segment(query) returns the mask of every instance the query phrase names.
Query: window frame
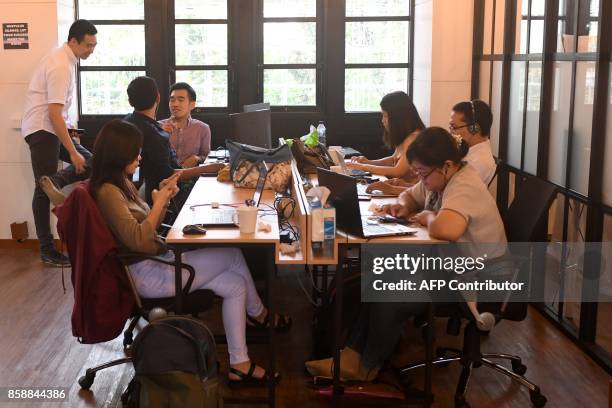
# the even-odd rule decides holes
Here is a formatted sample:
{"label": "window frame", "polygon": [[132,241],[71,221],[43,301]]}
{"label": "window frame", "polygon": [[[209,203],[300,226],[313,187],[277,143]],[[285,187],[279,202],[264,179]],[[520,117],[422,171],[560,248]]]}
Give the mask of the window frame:
{"label": "window frame", "polygon": [[[539,127],[537,177],[556,185],[559,196],[563,197],[565,202],[561,217],[563,225],[562,241],[567,241],[571,221],[569,211],[570,199],[586,207],[586,227],[584,233],[584,242],[601,242],[603,238],[603,214],[612,214],[612,208],[602,202],[604,149],[595,146],[603,146],[606,141],[606,124],[607,106],[610,97],[609,78],[612,61],[612,3],[600,0],[598,17],[591,17],[587,9],[586,22],[598,21],[598,44],[596,52],[577,52],[577,41],[574,42],[574,52],[566,53],[557,52],[558,21],[571,21],[574,33],[579,33],[579,6],[587,1],[573,3],[572,16],[568,16],[569,6],[563,16],[559,16],[558,0],[546,1],[543,54],[517,54],[515,46],[517,15],[517,0],[507,0],[504,15],[504,45],[502,54],[493,54],[495,28],[493,19],[491,54],[484,54],[482,49],[484,30],[485,0],[476,0],[474,13],[475,34],[480,36],[473,49],[474,60],[472,76],[472,98],[478,97],[480,84],[479,77],[480,63],[486,61],[502,61],[501,102],[499,138],[500,158],[507,162],[508,145],[510,82],[511,62],[540,60],[542,65],[540,120]],[[580,62],[592,62],[596,65],[592,125],[589,136],[592,146],[589,159],[588,194],[584,195],[570,188],[572,146],[576,92],[576,65]],[[558,61],[571,62],[572,66],[570,113],[568,121],[565,186],[561,186],[548,179],[548,168],[553,88],[553,66]],[[597,362],[608,369],[612,369],[612,352],[604,349],[596,343],[598,303],[581,302],[579,324],[575,326],[565,318],[563,301],[559,301],[556,308],[542,303],[532,305],[576,343]],[[497,200],[500,211],[503,215],[508,207],[510,187],[510,174],[514,175],[518,187],[523,178],[532,177],[523,170],[504,164],[504,171],[497,176]],[[598,290],[598,280],[582,280],[582,294]],[[493,75],[489,73],[489,101],[491,96]],[[559,267],[560,282],[565,281],[564,268]],[[521,162],[524,161],[525,140],[523,138]],[[559,298],[564,299],[561,285]]]}
{"label": "window frame", "polygon": [[[123,72],[144,71],[148,76],[147,63],[146,38],[146,15],[144,19],[132,19],[110,20],[106,19],[94,20],[88,20],[97,27],[102,26],[127,25],[142,25],[145,31],[145,64],[144,66],[94,65],[96,66],[82,65],[79,60],[77,67],[76,84],[77,104],[78,113],[79,117],[87,116],[112,117],[118,115],[114,113],[106,113],[84,114],[82,110],[82,85],[81,72]],[[75,12],[77,19],[79,14],[78,1],[75,1]]]}
{"label": "window frame", "polygon": [[[310,112],[321,113],[324,111],[323,106],[323,101],[325,97],[324,90],[324,81],[323,77],[324,67],[323,58],[324,43],[323,45],[324,34],[323,30],[324,14],[323,0],[314,0],[316,13],[315,17],[264,17],[264,0],[257,1],[256,12],[256,33],[258,41],[256,64],[257,74],[257,100],[264,103],[264,73],[266,69],[315,69],[315,105],[271,105],[271,112]],[[291,22],[302,23],[310,23],[314,22],[316,24],[315,53],[315,64],[264,64],[264,51],[265,47],[264,28],[265,23],[276,23],[287,23]]]}
{"label": "window frame", "polygon": [[[234,60],[232,43],[233,41],[233,26],[231,16],[231,5],[230,0],[226,0],[226,19],[175,19],[175,0],[168,0],[168,9],[167,13],[168,25],[168,34],[167,42],[168,56],[167,60],[169,83],[172,84],[176,82],[176,71],[212,71],[225,70],[227,75],[227,105],[222,107],[216,106],[196,105],[196,108],[192,111],[194,114],[206,112],[215,113],[229,113],[233,107],[234,79],[234,70],[232,61]],[[227,28],[227,63],[224,65],[183,65],[177,66],[176,61],[176,41],[175,30],[176,26],[181,24],[204,25],[221,24],[225,24]]]}
{"label": "window frame", "polygon": [[414,24],[415,4],[416,0],[406,0],[409,4],[409,15],[405,16],[346,16],[346,0],[343,0],[344,12],[343,27],[344,37],[343,41],[344,47],[344,52],[346,52],[346,23],[353,22],[376,22],[399,21],[406,21],[408,24],[408,61],[405,63],[346,63],[346,56],[344,55],[342,71],[342,111],[346,114],[350,115],[357,114],[370,114],[374,112],[378,113],[378,111],[346,111],[346,69],[389,68],[403,68],[408,70],[406,92],[412,99],[413,93],[414,39]]}

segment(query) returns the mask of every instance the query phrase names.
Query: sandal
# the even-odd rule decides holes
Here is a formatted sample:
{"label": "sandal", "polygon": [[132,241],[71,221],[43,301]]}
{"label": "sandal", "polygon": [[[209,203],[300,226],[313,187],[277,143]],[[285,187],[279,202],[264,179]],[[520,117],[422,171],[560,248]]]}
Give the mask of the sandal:
{"label": "sandal", "polygon": [[[241,380],[233,380],[228,378],[228,385],[233,388],[236,387],[263,386],[267,386],[270,379],[269,373],[265,370],[263,376],[260,378],[253,377],[253,374],[257,366],[255,363],[251,362],[248,374],[231,367],[229,368],[229,372],[238,376]],[[276,385],[280,379],[280,373],[274,373],[273,383]]]}
{"label": "sandal", "polygon": [[[275,331],[280,333],[288,331],[292,325],[292,318],[288,316],[283,315],[279,313],[276,313],[277,319],[274,327]],[[269,328],[270,324],[269,319],[269,312],[265,318],[263,322],[259,322],[258,320],[251,316],[247,315],[247,321],[250,326],[255,328],[264,330]]]}

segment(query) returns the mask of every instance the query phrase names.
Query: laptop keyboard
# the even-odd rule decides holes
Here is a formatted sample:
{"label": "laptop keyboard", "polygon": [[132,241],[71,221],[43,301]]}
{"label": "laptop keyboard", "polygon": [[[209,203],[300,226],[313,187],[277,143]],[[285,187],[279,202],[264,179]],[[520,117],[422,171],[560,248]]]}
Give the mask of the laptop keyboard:
{"label": "laptop keyboard", "polygon": [[386,233],[390,233],[395,231],[383,226],[375,224],[369,224],[364,227],[364,232],[375,234]]}
{"label": "laptop keyboard", "polygon": [[234,216],[235,210],[227,210],[213,209],[206,212],[201,223],[206,224],[234,224]]}

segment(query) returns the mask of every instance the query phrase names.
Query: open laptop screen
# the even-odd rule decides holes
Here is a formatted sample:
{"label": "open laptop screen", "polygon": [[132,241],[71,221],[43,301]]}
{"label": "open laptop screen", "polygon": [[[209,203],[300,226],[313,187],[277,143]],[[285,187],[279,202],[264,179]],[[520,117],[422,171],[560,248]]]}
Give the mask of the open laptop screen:
{"label": "open laptop screen", "polygon": [[346,232],[356,235],[363,235],[360,208],[357,194],[356,181],[353,177],[340,174],[317,167],[317,173],[319,186],[326,186],[330,191],[329,199],[336,209],[336,216],[338,228]]}

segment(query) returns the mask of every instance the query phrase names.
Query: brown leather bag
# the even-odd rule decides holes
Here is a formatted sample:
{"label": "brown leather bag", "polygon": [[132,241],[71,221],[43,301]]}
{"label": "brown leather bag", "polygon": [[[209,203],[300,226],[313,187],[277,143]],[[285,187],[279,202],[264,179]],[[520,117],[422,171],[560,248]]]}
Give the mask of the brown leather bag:
{"label": "brown leather bag", "polygon": [[296,161],[299,171],[304,174],[316,173],[316,168],[319,167],[327,169],[334,165],[334,161],[329,154],[326,148],[320,143],[313,147],[308,146],[298,138],[293,140],[291,147],[292,154]]}

